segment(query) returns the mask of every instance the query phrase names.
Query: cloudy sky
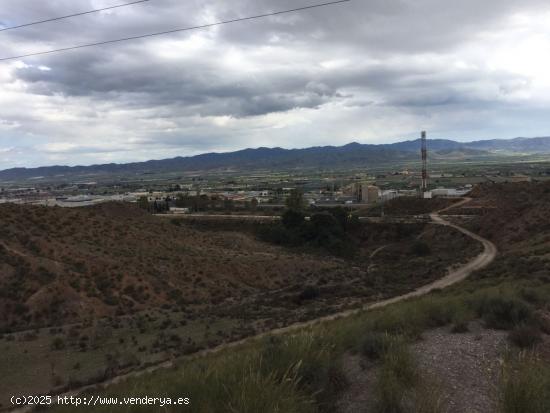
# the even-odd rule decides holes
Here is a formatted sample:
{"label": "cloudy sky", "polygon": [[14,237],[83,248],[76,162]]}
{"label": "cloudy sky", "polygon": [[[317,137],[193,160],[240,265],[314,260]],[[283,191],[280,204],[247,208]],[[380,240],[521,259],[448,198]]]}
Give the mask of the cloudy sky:
{"label": "cloudy sky", "polygon": [[[417,137],[419,130],[428,129],[431,137],[462,140],[550,135],[550,3],[546,0],[354,0],[345,4],[232,25],[50,55],[0,62],[0,168],[61,164],[84,164],[134,161],[263,146],[300,147],[344,144],[349,142],[384,143]],[[0,33],[0,58],[51,49],[196,25],[314,4],[317,0],[151,0],[147,3]],[[0,28],[122,3],[128,0],[0,0]]]}

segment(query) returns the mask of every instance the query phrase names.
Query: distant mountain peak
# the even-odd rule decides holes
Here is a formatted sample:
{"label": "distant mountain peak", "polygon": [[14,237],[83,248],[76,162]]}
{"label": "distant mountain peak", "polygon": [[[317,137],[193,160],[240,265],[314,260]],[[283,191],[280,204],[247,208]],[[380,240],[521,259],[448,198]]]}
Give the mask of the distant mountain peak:
{"label": "distant mountain peak", "polygon": [[[393,162],[416,161],[420,150],[420,139],[387,144],[363,144],[353,141],[343,146],[321,146],[302,149],[292,149],[260,147],[225,153],[210,153],[189,157],[178,157],[169,159],[123,164],[112,164],[70,167],[66,166],[55,166],[35,168],[14,168],[0,172],[0,181],[17,181],[40,177],[51,178],[61,175],[67,178],[114,175],[138,175],[146,173],[185,172],[200,172],[220,170],[246,171],[271,169],[278,170],[305,168],[330,169],[341,169],[353,167],[365,167]],[[456,157],[465,156],[489,156],[491,152],[506,153],[550,153],[550,137],[520,138],[505,140],[486,140],[470,142],[460,142],[444,139],[428,139],[428,150],[434,154],[451,155]]]}

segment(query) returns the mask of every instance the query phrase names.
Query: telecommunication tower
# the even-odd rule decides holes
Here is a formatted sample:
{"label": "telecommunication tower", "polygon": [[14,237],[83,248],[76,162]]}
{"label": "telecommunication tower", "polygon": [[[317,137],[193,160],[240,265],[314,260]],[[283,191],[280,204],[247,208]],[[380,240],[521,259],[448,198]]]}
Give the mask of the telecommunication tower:
{"label": "telecommunication tower", "polygon": [[428,183],[427,160],[427,135],[425,131],[422,131],[421,136],[421,140],[422,146],[421,150],[422,160],[422,181],[421,192],[423,193],[427,192],[428,188]]}

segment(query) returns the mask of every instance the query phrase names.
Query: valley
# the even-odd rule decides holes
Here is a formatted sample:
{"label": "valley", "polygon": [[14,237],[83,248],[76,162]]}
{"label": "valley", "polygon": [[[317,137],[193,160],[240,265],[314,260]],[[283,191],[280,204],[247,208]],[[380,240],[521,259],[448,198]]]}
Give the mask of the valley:
{"label": "valley", "polygon": [[[152,391],[174,398],[182,387],[193,389],[193,404],[198,411],[221,411],[224,407],[238,403],[244,411],[258,402],[276,408],[284,406],[290,411],[333,411],[346,412],[365,407],[377,412],[395,408],[428,408],[432,411],[503,411],[511,405],[522,406],[522,411],[535,411],[537,405],[544,406],[548,399],[548,370],[544,368],[550,357],[548,267],[548,229],[545,220],[530,226],[533,219],[543,218],[548,210],[548,184],[479,186],[471,193],[471,199],[440,212],[451,220],[463,220],[465,208],[476,206],[485,212],[462,223],[493,241],[483,240],[486,252],[450,275],[449,282],[437,282],[417,292],[333,316],[327,316],[313,323],[301,323],[290,329],[277,330],[256,340],[245,340],[212,353],[204,352],[198,357],[185,357],[140,377],[130,377],[106,387],[90,388],[87,394],[122,396],[131,391],[143,394]],[[208,384],[208,389],[229,385],[231,390],[216,392],[214,397],[202,387],[192,386],[195,381]],[[472,387],[463,386],[456,369],[473,372],[468,382]],[[295,371],[290,388],[281,379],[290,369]],[[271,386],[269,391],[259,393],[254,383]],[[248,375],[253,371],[260,371],[252,383]],[[533,399],[522,399],[525,392],[531,392]],[[371,253],[375,257],[383,251],[379,247]],[[498,257],[491,263],[496,253],[494,243],[499,249]],[[284,400],[278,397],[279,392],[286,394]],[[53,411],[70,411],[60,407]],[[93,411],[109,411],[99,407]],[[243,377],[235,381],[230,377]]]}
{"label": "valley", "polygon": [[[2,252],[1,304],[6,316],[3,320],[0,365],[10,379],[4,394],[32,392],[39,394],[106,380],[113,376],[275,329],[356,308],[406,293],[440,278],[450,268],[467,261],[480,252],[480,245],[461,233],[425,223],[411,224],[379,224],[359,223],[348,231],[357,249],[356,255],[345,257],[334,255],[322,247],[305,246],[291,249],[260,240],[257,227],[272,225],[231,221],[221,224],[174,222],[149,215],[135,206],[124,204],[105,204],[95,207],[72,210],[41,207],[4,205],[0,214],[5,232],[1,240]],[[416,243],[423,247],[420,251],[411,248]]]}

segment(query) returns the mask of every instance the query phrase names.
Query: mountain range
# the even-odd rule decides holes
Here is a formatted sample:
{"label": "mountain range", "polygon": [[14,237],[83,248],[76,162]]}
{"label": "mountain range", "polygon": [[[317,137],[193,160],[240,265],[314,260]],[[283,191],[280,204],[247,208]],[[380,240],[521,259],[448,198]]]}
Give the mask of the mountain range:
{"label": "mountain range", "polygon": [[[419,139],[389,144],[362,144],[354,142],[340,147],[330,146],[299,149],[268,148],[246,149],[234,152],[222,153],[210,153],[189,157],[177,157],[169,159],[122,164],[107,164],[87,166],[52,166],[33,168],[14,168],[0,171],[0,181],[11,181],[38,178],[92,176],[116,174],[130,175],[156,173],[203,171],[243,171],[273,169],[322,168],[335,168],[371,165],[380,165],[388,162],[411,161],[418,159],[421,144]],[[522,155],[550,153],[550,137],[500,139],[466,142],[459,142],[451,140],[437,139],[428,141],[429,152],[432,159],[453,159],[483,157],[499,155]]]}

